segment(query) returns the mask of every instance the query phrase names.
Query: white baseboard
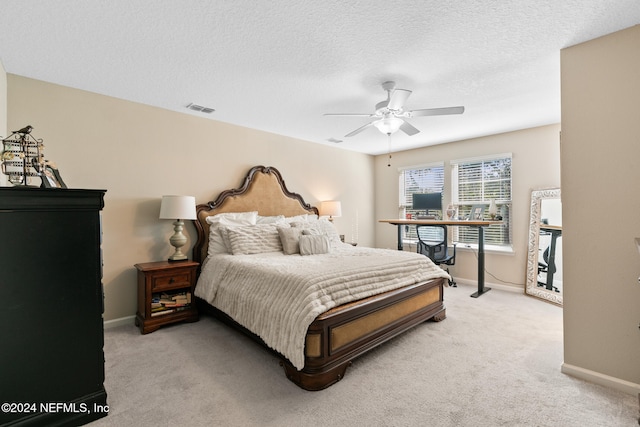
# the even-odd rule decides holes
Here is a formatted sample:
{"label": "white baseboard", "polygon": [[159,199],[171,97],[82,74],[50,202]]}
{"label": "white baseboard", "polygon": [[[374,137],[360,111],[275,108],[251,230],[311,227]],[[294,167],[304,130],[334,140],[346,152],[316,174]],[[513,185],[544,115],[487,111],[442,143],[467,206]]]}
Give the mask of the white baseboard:
{"label": "white baseboard", "polygon": [[105,321],[104,322],[104,329],[107,329],[120,326],[126,325],[130,325],[134,324],[135,320],[135,315],[131,315],[133,316],[128,316],[116,319]]}
{"label": "white baseboard", "polygon": [[635,396],[640,394],[640,384],[633,383],[593,371],[564,363],[561,367],[561,372],[568,375],[593,383],[624,392]]}
{"label": "white baseboard", "polygon": [[[524,293],[524,287],[513,285],[502,284],[494,283],[487,283],[485,280],[485,287],[518,293]],[[473,286],[477,288],[477,280],[462,279],[456,278],[454,275],[454,280],[458,283]]]}

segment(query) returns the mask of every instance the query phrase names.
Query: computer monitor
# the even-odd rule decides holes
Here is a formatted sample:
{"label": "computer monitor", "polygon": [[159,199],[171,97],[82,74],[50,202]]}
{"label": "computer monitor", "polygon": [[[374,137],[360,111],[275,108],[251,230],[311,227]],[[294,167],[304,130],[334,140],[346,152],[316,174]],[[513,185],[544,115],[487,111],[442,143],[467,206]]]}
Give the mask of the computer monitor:
{"label": "computer monitor", "polygon": [[414,210],[425,210],[425,215],[429,215],[429,211],[435,210],[442,211],[442,193],[438,192],[436,193],[413,193],[412,206]]}

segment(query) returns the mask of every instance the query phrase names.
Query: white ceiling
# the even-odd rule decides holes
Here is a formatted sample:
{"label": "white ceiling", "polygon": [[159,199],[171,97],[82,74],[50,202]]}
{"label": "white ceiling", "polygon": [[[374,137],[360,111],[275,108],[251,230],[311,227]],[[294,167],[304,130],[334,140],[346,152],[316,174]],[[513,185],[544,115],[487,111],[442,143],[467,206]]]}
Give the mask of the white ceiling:
{"label": "white ceiling", "polygon": [[[364,153],[379,154],[388,151],[388,138],[373,127],[349,139],[344,135],[368,122],[369,118],[323,117],[323,113],[372,113],[376,103],[387,98],[380,85],[387,80],[395,80],[398,87],[414,91],[404,107],[418,109],[464,105],[467,109],[463,115],[412,118],[409,122],[422,131],[411,138],[399,132],[392,136],[392,151],[407,149],[560,122],[560,49],[640,23],[640,0],[478,0],[474,1],[396,0],[264,0],[165,0],[143,1],[121,0],[0,0],[0,60],[7,72],[88,91]],[[189,102],[216,109],[210,116],[185,109]],[[328,142],[330,138],[342,139],[341,143]]]}

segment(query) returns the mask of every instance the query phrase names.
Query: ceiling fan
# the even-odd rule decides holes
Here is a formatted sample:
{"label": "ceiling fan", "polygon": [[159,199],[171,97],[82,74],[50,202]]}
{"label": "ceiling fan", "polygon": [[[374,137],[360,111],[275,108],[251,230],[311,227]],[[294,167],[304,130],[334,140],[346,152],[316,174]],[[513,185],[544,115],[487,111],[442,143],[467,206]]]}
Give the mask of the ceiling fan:
{"label": "ceiling fan", "polygon": [[374,113],[370,114],[352,113],[328,113],[323,115],[328,116],[371,117],[377,119],[345,135],[345,137],[351,137],[363,131],[372,126],[374,126],[384,134],[390,135],[400,130],[410,136],[414,135],[420,132],[419,130],[405,120],[412,117],[442,115],[461,114],[465,111],[463,106],[412,110],[404,110],[404,104],[413,91],[402,89],[396,89],[394,81],[387,81],[382,84],[382,88],[387,92],[387,99],[376,104]]}

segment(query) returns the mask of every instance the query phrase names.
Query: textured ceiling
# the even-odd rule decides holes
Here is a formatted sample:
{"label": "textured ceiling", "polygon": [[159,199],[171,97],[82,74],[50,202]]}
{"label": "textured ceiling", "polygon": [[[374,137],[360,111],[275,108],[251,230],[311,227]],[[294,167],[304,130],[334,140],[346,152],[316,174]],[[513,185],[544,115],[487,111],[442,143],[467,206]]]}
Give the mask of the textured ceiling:
{"label": "textured ceiling", "polygon": [[[404,106],[409,110],[464,105],[464,115],[419,117],[409,121],[422,132],[410,137],[398,132],[392,136],[391,146],[394,151],[560,122],[560,49],[640,23],[640,0],[484,0],[470,1],[286,0],[261,1],[249,0],[165,0],[143,1],[121,0],[0,0],[0,59],[7,72],[93,92],[364,153],[377,154],[388,151],[388,138],[373,127],[349,139],[343,136],[370,121],[361,117],[323,117],[323,113],[373,113],[374,105],[387,97],[380,83],[394,79],[399,87],[414,91]],[[185,109],[190,102],[216,109],[209,116]],[[341,143],[328,142],[333,137]]]}

